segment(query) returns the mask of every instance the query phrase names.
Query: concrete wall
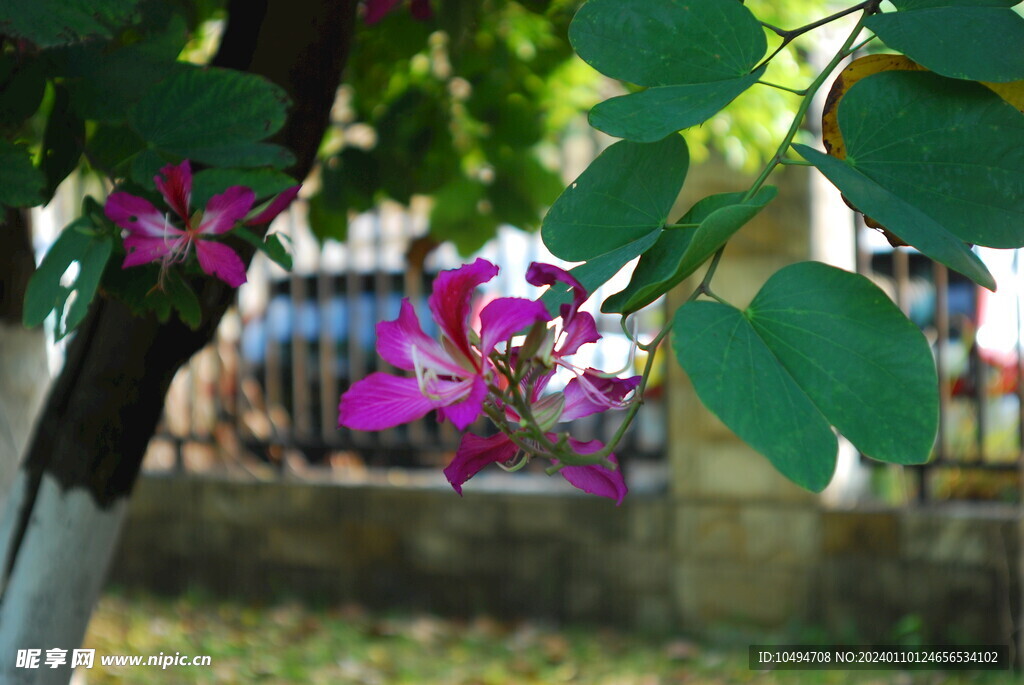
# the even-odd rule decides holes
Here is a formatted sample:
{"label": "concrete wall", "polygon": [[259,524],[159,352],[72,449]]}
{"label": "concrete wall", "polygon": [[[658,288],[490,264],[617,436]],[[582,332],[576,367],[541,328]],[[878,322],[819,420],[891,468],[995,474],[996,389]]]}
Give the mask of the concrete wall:
{"label": "concrete wall", "polygon": [[610,622],[650,630],[680,630],[699,635],[718,635],[723,630],[788,631],[795,636],[817,625],[844,639],[863,638],[892,642],[894,629],[907,618],[919,618],[929,640],[1007,643],[1020,607],[1020,512],[934,509],[835,511],[804,503],[739,505],[677,499],[669,494],[631,495],[619,509],[606,500],[564,493],[468,492],[462,499],[446,487],[403,487],[286,482],[271,483],[197,477],[147,476],[138,484],[111,579],[117,584],[171,593],[197,587],[241,598],[297,597],[316,602],[359,602],[376,608],[422,609],[446,614],[544,617],[562,621]]}

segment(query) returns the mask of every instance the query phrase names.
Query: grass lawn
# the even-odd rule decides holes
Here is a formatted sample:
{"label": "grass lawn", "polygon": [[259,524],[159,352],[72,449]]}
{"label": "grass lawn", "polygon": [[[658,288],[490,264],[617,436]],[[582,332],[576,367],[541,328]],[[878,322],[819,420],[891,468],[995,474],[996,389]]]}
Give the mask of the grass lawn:
{"label": "grass lawn", "polygon": [[[82,670],[89,685],[222,683],[377,685],[554,685],[565,683],[604,685],[720,684],[737,683],[877,684],[890,683],[895,685],[981,683],[1000,685],[1020,682],[1012,673],[853,671],[758,672],[748,670],[746,648],[715,649],[675,637],[643,637],[608,629],[578,627],[561,629],[529,622],[504,623],[484,618],[455,622],[428,616],[373,615],[356,608],[311,609],[295,604],[256,606],[193,597],[173,600],[134,595],[109,594],[101,601],[83,645],[96,650],[95,668]],[[155,666],[101,666],[101,655],[210,655],[211,666],[170,666],[165,671]]]}

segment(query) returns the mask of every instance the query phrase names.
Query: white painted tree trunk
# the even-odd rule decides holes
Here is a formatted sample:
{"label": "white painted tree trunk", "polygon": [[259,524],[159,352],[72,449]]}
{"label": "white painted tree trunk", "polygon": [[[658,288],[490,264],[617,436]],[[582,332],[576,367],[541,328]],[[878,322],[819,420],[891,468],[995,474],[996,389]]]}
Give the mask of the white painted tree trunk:
{"label": "white painted tree trunk", "polygon": [[[49,474],[44,474],[33,505],[33,515],[26,530],[12,570],[3,589],[3,601],[0,605],[0,683],[7,685],[66,685],[70,679],[73,650],[78,649],[102,587],[127,509],[127,499],[120,500],[106,510],[101,509],[90,494],[80,487],[65,491]],[[11,523],[19,518],[12,511],[21,507],[32,486],[26,472],[20,472],[15,482],[0,532],[0,549],[9,550],[16,531]],[[41,649],[39,668],[18,667],[18,650]],[[51,668],[44,664],[49,649],[67,650],[65,666]],[[5,569],[10,559],[0,558]]]}
{"label": "white painted tree trunk", "polygon": [[0,323],[0,512],[4,511],[5,501],[18,469],[21,456],[26,446],[50,381],[46,349],[46,338],[41,328],[26,330],[19,324]]}

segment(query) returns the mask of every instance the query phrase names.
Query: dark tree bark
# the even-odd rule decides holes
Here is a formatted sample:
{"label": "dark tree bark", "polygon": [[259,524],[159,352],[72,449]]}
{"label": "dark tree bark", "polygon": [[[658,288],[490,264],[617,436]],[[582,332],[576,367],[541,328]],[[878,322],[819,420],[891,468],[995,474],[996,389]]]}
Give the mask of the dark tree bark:
{"label": "dark tree bark", "polygon": [[35,269],[35,264],[32,246],[30,225],[26,210],[8,208],[5,212],[3,220],[0,224],[0,324],[21,325],[23,297],[28,281]]}
{"label": "dark tree bark", "polygon": [[[65,364],[44,407],[0,531],[0,679],[6,683],[67,682],[67,669],[13,669],[16,649],[29,643],[17,641],[54,635],[43,647],[78,647],[116,541],[121,512],[138,475],[145,450],[161,416],[166,393],[176,370],[211,339],[224,312],[233,303],[234,291],[216,279],[203,279],[198,285],[203,312],[202,325],[195,332],[173,317],[163,324],[151,316],[137,317],[121,302],[98,298],[70,345]],[[275,139],[292,150],[298,162],[290,171],[298,179],[308,175],[329,119],[330,110],[352,40],[356,0],[231,0],[229,23],[215,64],[259,73],[285,88],[294,101],[287,123]],[[47,572],[41,565],[67,563],[68,559],[47,558],[53,543],[38,539],[48,533],[43,524],[53,518],[54,497],[77,502],[59,517],[79,519],[60,522],[78,552],[80,565],[63,568],[53,581],[78,589],[74,607],[61,606],[62,591],[37,587]],[[91,531],[88,526],[115,527],[113,531]],[[62,672],[57,680],[43,671]],[[29,578],[36,578],[29,590],[23,590]],[[95,509],[84,516],[80,509],[90,506]],[[242,257],[251,260],[251,248]]]}

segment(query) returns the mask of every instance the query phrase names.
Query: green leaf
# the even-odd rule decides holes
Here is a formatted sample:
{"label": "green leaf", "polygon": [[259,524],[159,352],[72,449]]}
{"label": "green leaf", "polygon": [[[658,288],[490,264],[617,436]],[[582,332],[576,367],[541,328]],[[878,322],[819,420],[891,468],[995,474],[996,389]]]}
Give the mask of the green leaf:
{"label": "green leaf", "polygon": [[676,223],[697,225],[696,229],[668,229],[661,234],[656,244],[641,257],[630,283],[624,290],[608,298],[602,307],[602,311],[628,313],[643,308],[691,275],[710,258],[745,224],[776,196],[778,190],[771,185],[760,189],[752,199],[744,201],[742,192],[713,195],[698,202]]}
{"label": "green leaf", "polygon": [[635,242],[648,240],[661,230],[685,180],[689,158],[685,142],[680,136],[672,135],[660,141],[648,144],[620,141],[607,149],[561,194],[549,211],[542,224],[542,235],[545,244],[554,255],[569,261],[584,261],[617,250]]}
{"label": "green leaf", "polygon": [[0,141],[0,204],[12,207],[23,207],[41,204],[45,201],[44,194],[46,179],[42,172],[33,165],[30,153],[26,147],[9,143],[5,141]]}
{"label": "green leaf", "polygon": [[679,362],[689,376],[702,402],[742,439],[769,459],[778,471],[795,483],[817,493],[828,484],[834,472],[837,447],[837,441],[826,419],[777,360],[738,309],[715,302],[698,301],[686,304],[677,311],[673,327],[673,347]]}
{"label": "green leaf", "polygon": [[[611,279],[629,262],[653,246],[659,237],[657,232],[620,248],[591,259],[569,270],[569,271],[586,290],[588,294],[592,294],[601,286]],[[542,299],[552,316],[557,315],[560,305],[573,300],[570,288],[562,284],[557,284],[547,290]]]}
{"label": "green leaf", "polygon": [[647,0],[590,0],[577,14],[570,27],[569,40],[582,59],[599,71],[609,76],[652,88],[646,91],[611,99],[596,106],[590,113],[590,125],[612,135],[642,142],[653,142],[670,133],[702,123],[715,114],[760,78],[765,69],[750,73],[766,52],[767,42],[761,24],[742,3],[717,0],[697,0],[654,2]]}
{"label": "green leaf", "polygon": [[892,0],[898,11],[870,16],[865,23],[866,27],[876,33],[889,47],[904,53],[916,62],[941,75],[953,78],[982,81],[1005,82],[1024,79],[1024,51],[1018,48],[1024,44],[1024,19],[1010,7],[1018,3],[1005,0]]}
{"label": "green leaf", "polygon": [[126,126],[99,124],[88,140],[86,145],[90,162],[93,166],[113,177],[127,175],[131,170],[131,163],[136,155],[145,150],[146,143],[132,130]]}
{"label": "green leaf", "polygon": [[136,183],[149,190],[155,189],[154,178],[164,166],[175,161],[171,158],[151,148],[145,148],[132,156],[130,163],[130,178]]}
{"label": "green leaf", "polygon": [[839,188],[850,202],[886,227],[890,231],[929,257],[965,275],[978,284],[991,290],[996,288],[995,280],[982,261],[964,242],[926,214],[854,168],[840,160],[802,145],[794,145],[794,149],[806,159],[814,164],[830,181]]}
{"label": "green leaf", "polygon": [[91,38],[111,38],[116,30],[133,23],[138,17],[137,8],[141,0],[0,0],[0,34],[26,39],[42,48],[46,48],[79,42]]}
{"label": "green leaf", "polygon": [[760,23],[742,3],[725,0],[589,0],[576,15],[569,29],[570,42],[583,60],[605,75],[644,86],[658,86],[726,81],[746,76],[766,51],[767,41]]}
{"label": "green leaf", "polygon": [[270,166],[283,167],[295,162],[291,153],[277,145],[258,142],[278,131],[285,121],[288,98],[281,88],[257,76],[231,70],[197,67],[178,71],[150,88],[129,114],[129,122],[152,149],[166,156],[188,159],[213,166],[240,167]]}
{"label": "green leaf", "polygon": [[46,87],[46,76],[42,59],[24,59],[21,55],[18,60],[13,53],[0,54],[0,126],[17,126],[34,113],[42,101]]}
{"label": "green leaf", "polygon": [[761,68],[754,72],[738,78],[707,83],[673,85],[650,88],[644,91],[610,99],[596,105],[589,114],[589,121],[592,126],[610,135],[640,142],[652,142],[660,139],[671,133],[703,123],[726,106],[737,96],[759,80],[766,68]]}
{"label": "green leaf", "polygon": [[291,271],[293,264],[292,257],[283,244],[278,233],[268,234],[264,240],[244,226],[238,226],[231,232],[267,255],[270,259],[287,271]]}
{"label": "green leaf", "polygon": [[73,108],[81,118],[109,123],[123,123],[131,109],[152,86],[176,71],[187,71],[194,68],[187,64],[177,62],[176,57],[187,40],[187,28],[182,18],[176,15],[158,32],[148,32],[137,41],[126,45],[103,43],[90,43],[54,50],[51,58],[57,75],[70,93]]}
{"label": "green leaf", "polygon": [[283,234],[275,232],[266,236],[264,243],[264,251],[270,259],[287,271],[291,271],[293,266],[292,254],[286,248],[282,239]]}
{"label": "green leaf", "polygon": [[196,208],[204,207],[213,195],[223,193],[229,186],[243,186],[253,190],[257,201],[265,199],[278,194],[286,189],[296,185],[296,180],[284,173],[271,168],[257,169],[227,169],[214,168],[201,170],[193,176],[192,206]]}
{"label": "green leaf", "polygon": [[55,89],[55,97],[47,122],[43,138],[41,166],[46,178],[46,198],[52,197],[57,187],[78,165],[84,144],[85,132],[85,124],[71,109],[67,90],[59,85]]}
{"label": "green leaf", "polygon": [[162,292],[171,307],[177,310],[182,321],[193,330],[198,329],[202,321],[202,309],[196,294],[185,278],[175,269],[169,269],[164,272]]}
{"label": "green leaf", "polygon": [[827,484],[835,467],[836,443],[829,426],[833,426],[864,453],[876,459],[901,464],[923,463],[929,456],[937,427],[938,387],[931,350],[923,335],[876,286],[861,276],[811,261],[786,267],[769,279],[745,312],[717,302],[691,302],[678,309],[673,326],[673,347],[703,402],[746,442],[765,455],[784,475],[803,487],[819,492]]}
{"label": "green leaf", "polygon": [[[77,327],[85,317],[113,248],[113,238],[108,234],[98,234],[88,219],[80,218],[67,226],[51,247],[30,280],[26,290],[23,320],[26,327],[32,327],[41,324],[52,310],[57,312],[56,338],[60,339]],[[79,271],[73,283],[67,288],[60,283],[71,263],[79,263]],[[67,304],[71,293],[76,294],[69,308]]]}
{"label": "green leaf", "polygon": [[[884,194],[894,196],[926,215],[964,242],[1003,248],[1024,246],[1024,126],[1024,115],[987,88],[978,84],[948,79],[926,72],[886,71],[865,78],[853,85],[839,103],[838,122],[846,148],[844,164],[884,189]],[[903,234],[915,230],[905,221],[891,222],[880,215],[889,208],[864,205],[839,186],[857,208],[911,244],[923,248]]]}

